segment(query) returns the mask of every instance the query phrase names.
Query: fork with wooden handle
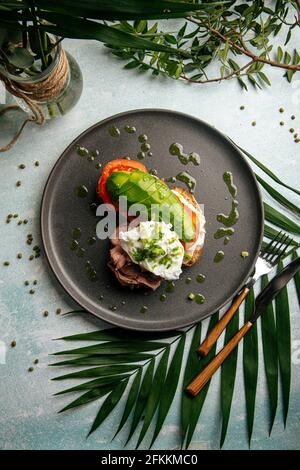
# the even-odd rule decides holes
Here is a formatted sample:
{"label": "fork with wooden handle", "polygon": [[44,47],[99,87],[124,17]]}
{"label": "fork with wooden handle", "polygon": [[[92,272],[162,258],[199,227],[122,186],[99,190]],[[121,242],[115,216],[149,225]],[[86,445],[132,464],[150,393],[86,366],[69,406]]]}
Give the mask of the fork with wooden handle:
{"label": "fork with wooden handle", "polygon": [[276,236],[265,247],[261,249],[260,253],[255,265],[255,270],[253,275],[247,282],[243,289],[236,298],[227,312],[222,317],[216,325],[207,336],[198,349],[198,353],[202,356],[206,356],[226,327],[236,311],[248,294],[251,288],[261,276],[270,272],[278,263],[292,241],[289,236],[279,231]]}
{"label": "fork with wooden handle", "polygon": [[214,358],[203,370],[189,385],[186,390],[191,395],[195,397],[201,390],[208,381],[238,344],[243,337],[256,321],[266,310],[267,305],[275,298],[280,291],[296,273],[300,268],[300,256],[297,259],[293,261],[277,274],[262,291],[256,299],[253,313],[251,319],[246,323],[243,326]]}

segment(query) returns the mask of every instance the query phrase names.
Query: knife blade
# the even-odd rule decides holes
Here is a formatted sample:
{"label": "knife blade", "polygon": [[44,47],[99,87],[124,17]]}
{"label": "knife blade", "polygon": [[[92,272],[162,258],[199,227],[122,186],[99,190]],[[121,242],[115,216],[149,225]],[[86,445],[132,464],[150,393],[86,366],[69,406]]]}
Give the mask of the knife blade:
{"label": "knife blade", "polygon": [[254,311],[250,322],[254,323],[266,309],[269,303],[273,301],[284,286],[293,278],[300,268],[300,257],[299,257],[291,262],[275,276],[261,292],[257,297],[255,302]]}

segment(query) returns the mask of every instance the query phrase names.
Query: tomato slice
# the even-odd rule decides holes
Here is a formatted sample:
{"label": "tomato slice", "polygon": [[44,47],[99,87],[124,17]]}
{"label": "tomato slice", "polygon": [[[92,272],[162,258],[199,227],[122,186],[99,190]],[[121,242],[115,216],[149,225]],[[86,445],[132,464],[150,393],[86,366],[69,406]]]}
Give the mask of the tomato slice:
{"label": "tomato slice", "polygon": [[116,159],[109,162],[104,166],[101,176],[98,182],[97,189],[97,193],[104,203],[112,203],[110,196],[106,188],[106,182],[111,173],[115,171],[126,171],[131,172],[137,169],[144,172],[148,172],[147,168],[140,162],[134,160],[130,160],[119,158],[121,159]]}

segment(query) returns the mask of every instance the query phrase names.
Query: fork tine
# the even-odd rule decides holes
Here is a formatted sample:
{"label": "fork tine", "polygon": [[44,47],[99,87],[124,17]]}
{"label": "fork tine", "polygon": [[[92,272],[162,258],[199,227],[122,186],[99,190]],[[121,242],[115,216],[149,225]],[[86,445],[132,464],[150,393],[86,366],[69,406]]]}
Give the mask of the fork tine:
{"label": "fork tine", "polygon": [[278,256],[273,260],[272,265],[273,266],[277,265],[280,260],[281,259],[282,259],[287,249],[291,244],[292,242],[292,238],[290,238],[288,243],[285,246],[282,252],[278,254]]}
{"label": "fork tine", "polygon": [[282,231],[279,231],[276,236],[264,247],[266,248],[261,249],[261,255],[263,258],[269,254],[269,248],[271,248],[272,244],[277,240],[280,235],[281,237]]}
{"label": "fork tine", "polygon": [[289,238],[290,237],[286,234],[284,234],[282,238],[279,240],[277,242],[273,249],[271,255],[270,253],[270,257],[267,258],[267,261],[272,264],[273,263],[275,258],[281,254],[281,250],[284,244],[285,245],[286,245]]}
{"label": "fork tine", "polygon": [[277,249],[278,247],[283,241],[286,237],[286,234],[282,232],[280,232],[280,236],[272,240],[273,242],[271,245],[270,249],[269,249],[264,258],[266,261],[271,262],[271,261],[273,258],[275,252],[277,252]]}

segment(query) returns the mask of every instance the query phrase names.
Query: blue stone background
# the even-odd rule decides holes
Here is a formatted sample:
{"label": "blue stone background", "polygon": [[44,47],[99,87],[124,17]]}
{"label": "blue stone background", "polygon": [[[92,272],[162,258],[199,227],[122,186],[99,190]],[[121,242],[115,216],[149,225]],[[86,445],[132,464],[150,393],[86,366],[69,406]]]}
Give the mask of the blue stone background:
{"label": "blue stone background", "polygon": [[[44,258],[28,261],[31,249],[26,243],[26,233],[33,233],[34,243],[40,244],[39,215],[42,192],[51,168],[67,145],[81,132],[96,122],[116,113],[137,108],[154,107],[178,110],[200,118],[215,126],[272,168],[287,183],[299,187],[300,161],[300,144],[295,144],[288,128],[293,127],[300,133],[300,80],[296,77],[292,86],[283,79],[281,70],[267,70],[273,86],[259,92],[250,87],[248,94],[242,91],[236,81],[207,85],[192,85],[123,69],[121,63],[110,55],[105,48],[96,42],[65,40],[64,44],[80,64],[84,79],[84,90],[80,101],[74,109],[62,119],[50,122],[42,128],[29,124],[14,150],[0,155],[0,228],[1,232],[0,267],[0,347],[7,349],[0,362],[0,449],[122,449],[128,430],[128,425],[113,442],[111,440],[124,405],[124,399],[98,430],[87,441],[86,434],[99,407],[97,402],[64,414],[57,413],[72,397],[52,397],[65,384],[51,381],[56,372],[48,366],[50,360],[49,353],[65,348],[63,342],[53,342],[53,338],[80,332],[86,332],[105,327],[104,323],[88,315],[63,317],[55,314],[57,307],[67,311],[76,306],[55,280]],[[289,289],[292,329],[293,356],[291,401],[288,423],[285,430],[282,419],[281,394],[273,434],[268,438],[268,401],[261,349],[256,411],[252,445],[252,449],[299,449],[300,435],[300,321],[298,299],[292,282]],[[191,445],[192,449],[219,449],[221,418],[219,400],[219,373],[213,378],[203,411]],[[240,346],[237,377],[227,440],[224,447],[228,449],[248,449],[247,441],[243,379]],[[154,449],[176,449],[179,445],[179,433],[180,389],[178,392]],[[6,215],[11,212],[29,220],[27,225],[17,226],[16,220],[6,225]],[[7,119],[0,121],[0,144],[9,136]],[[38,279],[35,295],[30,295],[23,282]],[[36,357],[40,362],[32,373],[26,372]],[[291,51],[299,42],[299,33],[288,46]],[[290,192],[283,192],[297,204],[297,196]],[[0,87],[0,102],[4,103],[4,90]],[[26,163],[26,170],[18,170],[19,163]],[[18,252],[23,252],[23,260],[15,259]],[[16,189],[15,184],[18,179],[22,180],[22,186]],[[18,341],[16,348],[9,347],[12,340]],[[5,259],[10,261],[9,267],[2,266]],[[283,115],[277,110],[282,106],[286,109]],[[127,448],[135,448],[134,438]],[[44,310],[50,311],[47,319],[43,315]],[[40,161],[39,168],[34,166],[35,159]],[[289,120],[292,114],[296,115],[296,121]],[[285,127],[278,125],[281,120],[285,121]],[[209,322],[204,321],[204,333]],[[147,447],[149,437],[142,445]],[[242,104],[245,108],[244,112],[239,109]],[[250,126],[255,119],[257,126]]]}

